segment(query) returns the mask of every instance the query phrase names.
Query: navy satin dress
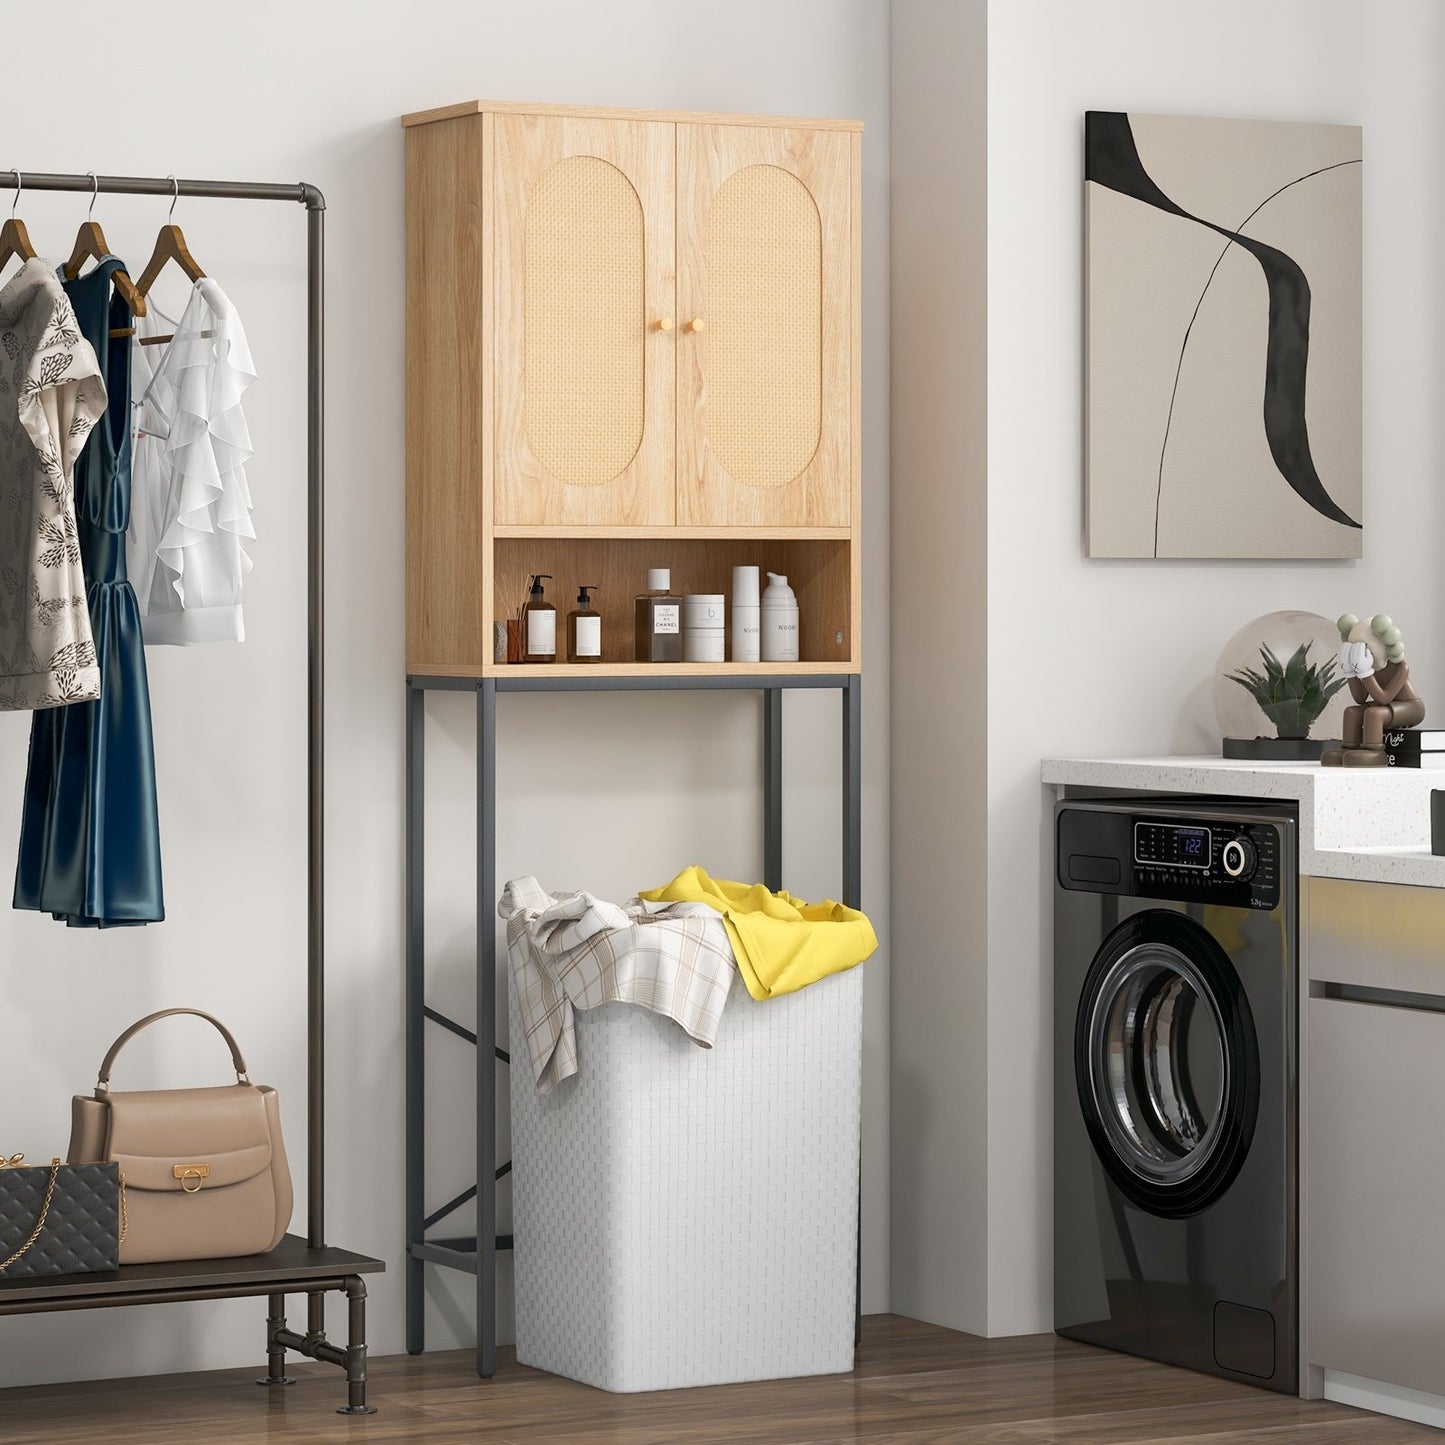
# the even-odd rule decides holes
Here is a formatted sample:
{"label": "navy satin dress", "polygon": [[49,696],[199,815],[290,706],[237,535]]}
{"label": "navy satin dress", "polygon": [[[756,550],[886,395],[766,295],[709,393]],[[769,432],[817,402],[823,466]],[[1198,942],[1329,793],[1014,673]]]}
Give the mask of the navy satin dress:
{"label": "navy satin dress", "polygon": [[72,926],[95,927],[144,924],[164,919],[153,741],[147,675],[138,605],[126,572],[126,541],[131,495],[130,338],[110,338],[109,330],[134,325],[127,306],[112,290],[112,274],[125,268],[119,258],[110,257],[78,280],[63,282],[81,330],[96,352],[108,397],[108,411],[93,430],[75,469],[77,527],[92,627],[101,675],[101,696],[96,700],[34,713],[14,900],[16,908],[44,911]]}

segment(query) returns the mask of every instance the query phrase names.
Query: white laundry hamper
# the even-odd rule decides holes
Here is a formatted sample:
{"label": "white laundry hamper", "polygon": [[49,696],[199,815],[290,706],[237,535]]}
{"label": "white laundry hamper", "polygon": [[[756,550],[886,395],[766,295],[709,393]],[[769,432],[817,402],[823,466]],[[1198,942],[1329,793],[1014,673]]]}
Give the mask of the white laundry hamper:
{"label": "white laundry hamper", "polygon": [[759,1004],[736,977],[713,1049],[700,1049],[670,1018],[614,1002],[576,1015],[579,1072],[545,1096],[534,1090],[514,988],[511,1004],[516,1339],[519,1362],[612,1391],[633,1392],[848,1371],[853,1367],[861,1084],[862,968],[855,968],[785,997]]}

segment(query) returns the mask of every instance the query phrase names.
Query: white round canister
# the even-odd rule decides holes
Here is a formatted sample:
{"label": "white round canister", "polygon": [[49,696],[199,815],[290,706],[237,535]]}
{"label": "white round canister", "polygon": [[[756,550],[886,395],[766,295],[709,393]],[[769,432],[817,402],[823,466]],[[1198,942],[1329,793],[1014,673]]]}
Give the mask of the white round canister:
{"label": "white round canister", "polygon": [[683,598],[684,662],[721,662],[725,660],[725,602],[722,594],[693,594]]}

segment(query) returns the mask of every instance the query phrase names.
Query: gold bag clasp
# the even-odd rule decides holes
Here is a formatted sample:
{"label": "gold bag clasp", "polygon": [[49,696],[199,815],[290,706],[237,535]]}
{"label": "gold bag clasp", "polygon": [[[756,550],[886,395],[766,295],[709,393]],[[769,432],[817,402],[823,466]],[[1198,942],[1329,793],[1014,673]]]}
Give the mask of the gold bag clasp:
{"label": "gold bag clasp", "polygon": [[188,1193],[198,1193],[211,1172],[210,1164],[200,1163],[178,1164],[173,1167],[173,1177],[180,1182],[183,1190]]}

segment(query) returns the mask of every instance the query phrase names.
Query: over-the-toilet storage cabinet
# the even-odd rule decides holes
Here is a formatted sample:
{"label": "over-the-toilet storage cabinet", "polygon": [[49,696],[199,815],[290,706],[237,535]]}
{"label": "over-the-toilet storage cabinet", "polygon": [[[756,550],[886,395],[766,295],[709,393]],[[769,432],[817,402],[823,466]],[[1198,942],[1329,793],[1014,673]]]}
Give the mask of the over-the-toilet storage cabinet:
{"label": "over-the-toilet storage cabinet", "polygon": [[859,670],[859,230],[861,127],[851,122],[589,110],[476,102],[407,118],[408,672],[486,677],[506,667],[493,661],[493,623],[517,612],[530,571],[555,575],[549,599],[565,614],[579,583],[601,583],[605,666],[632,673],[632,603],[649,567],[670,566],[674,591],[730,593],[731,567],[748,563],[788,575],[800,601],[801,660],[791,671],[847,672]]}

